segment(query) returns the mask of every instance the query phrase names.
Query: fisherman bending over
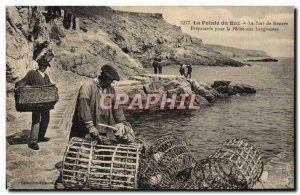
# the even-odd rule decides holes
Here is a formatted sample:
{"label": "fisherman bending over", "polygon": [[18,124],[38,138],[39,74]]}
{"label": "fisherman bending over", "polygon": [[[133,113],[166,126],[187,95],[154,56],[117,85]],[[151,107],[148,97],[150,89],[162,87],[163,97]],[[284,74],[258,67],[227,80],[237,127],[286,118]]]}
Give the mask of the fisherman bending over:
{"label": "fisherman bending over", "polygon": [[[114,80],[119,81],[120,78],[117,72],[112,66],[108,65],[104,65],[101,69],[101,75],[94,79],[91,79],[87,81],[80,87],[77,99],[76,107],[75,112],[73,118],[73,125],[71,131],[70,138],[74,137],[98,139],[102,137],[113,142],[133,142],[135,138],[134,133],[132,129],[130,124],[126,120],[122,108],[114,108],[115,98],[115,91],[111,84]],[[104,128],[101,124],[112,126],[114,125],[119,130],[116,132],[109,128]],[[102,105],[100,99],[104,96],[106,97],[104,103],[106,108]],[[108,95],[112,95],[114,97],[109,97]]]}

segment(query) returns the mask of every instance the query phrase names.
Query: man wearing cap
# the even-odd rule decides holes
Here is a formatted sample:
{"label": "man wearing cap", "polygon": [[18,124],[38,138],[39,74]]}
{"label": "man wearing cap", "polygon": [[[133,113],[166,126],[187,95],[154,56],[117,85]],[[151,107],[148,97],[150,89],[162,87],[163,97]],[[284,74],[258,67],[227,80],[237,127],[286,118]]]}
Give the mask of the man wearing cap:
{"label": "man wearing cap", "polygon": [[[50,111],[48,110],[41,110],[39,111],[33,111],[32,114],[32,123],[30,136],[30,140],[28,144],[28,147],[34,150],[39,150],[38,142],[46,142],[50,139],[45,137],[46,132],[50,119]],[[16,84],[16,87],[29,85],[30,86],[39,86],[50,85],[52,84],[51,80],[47,74],[45,72],[48,66],[50,67],[50,65],[48,61],[44,59],[38,59],[37,61],[38,65],[38,69],[30,70],[25,77]]]}
{"label": "man wearing cap", "polygon": [[[104,136],[109,140],[118,141],[116,135],[120,134],[120,132],[115,132],[111,129],[102,127],[98,124],[110,125],[111,126],[116,125],[120,129],[124,130],[132,131],[129,123],[127,123],[122,109],[118,108],[119,109],[113,108],[115,91],[111,84],[115,80],[119,82],[120,78],[117,72],[112,66],[108,65],[104,65],[101,69],[101,75],[94,79],[87,80],[80,88],[78,94],[76,106],[73,118],[73,125],[71,129],[70,138],[74,137],[98,139],[99,135]],[[108,109],[101,106],[100,99],[105,96],[106,97],[105,102],[106,106],[111,108]],[[108,94],[112,96],[107,96]]]}

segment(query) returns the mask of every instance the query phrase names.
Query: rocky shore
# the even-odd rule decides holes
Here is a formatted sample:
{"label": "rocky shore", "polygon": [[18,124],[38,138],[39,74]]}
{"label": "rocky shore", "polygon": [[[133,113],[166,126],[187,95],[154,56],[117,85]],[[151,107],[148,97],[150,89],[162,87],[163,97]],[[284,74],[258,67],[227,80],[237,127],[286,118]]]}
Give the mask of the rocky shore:
{"label": "rocky shore", "polygon": [[203,82],[191,79],[186,79],[185,77],[176,75],[168,75],[146,74],[142,74],[138,76],[132,76],[125,80],[117,82],[114,84],[117,92],[122,93],[129,94],[127,95],[132,96],[137,93],[145,96],[150,93],[157,93],[161,95],[165,93],[170,95],[175,94],[179,95],[184,93],[190,95],[194,94],[198,96],[201,100],[201,105],[208,104],[212,104],[219,99],[223,98],[227,98],[234,95],[250,94],[254,94],[257,92],[253,86],[242,84],[231,85],[229,81],[216,81],[210,86]]}

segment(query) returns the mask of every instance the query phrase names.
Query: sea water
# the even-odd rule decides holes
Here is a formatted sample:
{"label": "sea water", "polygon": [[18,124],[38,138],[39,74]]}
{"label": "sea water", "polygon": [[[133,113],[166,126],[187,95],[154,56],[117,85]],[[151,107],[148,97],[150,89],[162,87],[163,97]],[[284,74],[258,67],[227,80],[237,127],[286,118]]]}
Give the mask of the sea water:
{"label": "sea water", "polygon": [[[246,95],[234,96],[227,99],[219,100],[211,106],[202,106],[198,112],[160,112],[131,114],[127,114],[128,119],[139,136],[145,138],[150,141],[154,141],[162,137],[170,135],[178,136],[187,142],[191,151],[197,160],[203,159],[217,150],[226,139],[240,138],[247,139],[257,147],[261,152],[265,162],[279,153],[286,153],[290,156],[291,164],[293,163],[294,149],[294,85],[295,81],[294,74],[294,58],[278,58],[279,62],[250,62],[251,66],[241,67],[219,67],[193,66],[192,78],[206,83],[210,85],[216,80],[228,80],[235,84],[248,84],[254,86],[257,90],[256,95]],[[179,75],[179,66],[169,66],[163,68],[163,74],[174,74]],[[152,72],[150,68],[147,71]]]}

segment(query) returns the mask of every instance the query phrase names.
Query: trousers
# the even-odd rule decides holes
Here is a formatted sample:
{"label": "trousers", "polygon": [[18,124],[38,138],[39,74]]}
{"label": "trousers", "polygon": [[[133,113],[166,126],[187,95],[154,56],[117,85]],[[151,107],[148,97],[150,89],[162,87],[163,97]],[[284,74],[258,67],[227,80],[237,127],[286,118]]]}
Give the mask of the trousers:
{"label": "trousers", "polygon": [[34,143],[37,143],[39,139],[44,138],[47,130],[50,119],[50,111],[48,110],[44,111],[36,111],[32,112],[32,124],[30,136],[30,141]]}

